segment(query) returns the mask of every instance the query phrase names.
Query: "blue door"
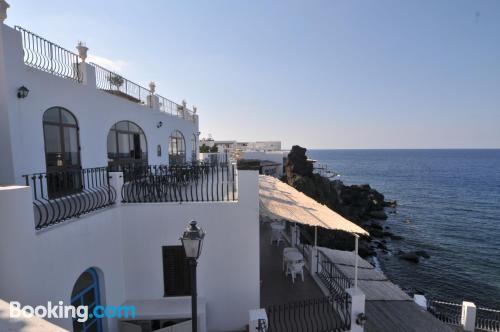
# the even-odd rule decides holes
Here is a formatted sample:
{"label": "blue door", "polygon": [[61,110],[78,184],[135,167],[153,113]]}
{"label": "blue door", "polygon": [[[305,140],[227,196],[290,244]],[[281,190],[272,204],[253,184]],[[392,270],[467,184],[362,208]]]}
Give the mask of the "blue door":
{"label": "blue door", "polygon": [[71,304],[76,307],[83,305],[88,307],[89,317],[86,322],[78,322],[78,318],[73,319],[73,328],[74,332],[102,332],[102,320],[90,316],[96,306],[100,305],[99,280],[95,269],[91,268],[81,274],[74,286],[71,297]]}

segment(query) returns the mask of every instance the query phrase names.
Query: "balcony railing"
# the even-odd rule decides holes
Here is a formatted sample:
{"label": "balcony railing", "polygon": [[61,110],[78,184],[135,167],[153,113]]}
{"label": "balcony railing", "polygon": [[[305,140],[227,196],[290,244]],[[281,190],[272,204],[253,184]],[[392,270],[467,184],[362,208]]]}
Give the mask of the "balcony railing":
{"label": "balcony railing", "polygon": [[78,55],[67,50],[22,27],[15,26],[15,29],[21,32],[24,52],[24,61],[27,65],[54,75],[74,80],[80,82],[81,78],[80,73],[78,69],[79,59]]}
{"label": "balcony railing", "polygon": [[454,303],[442,301],[433,300],[429,300],[427,304],[427,308],[430,313],[443,322],[447,324],[452,325],[458,326],[461,324],[462,306],[461,304]]}
{"label": "balcony railing", "polygon": [[322,282],[332,295],[336,295],[342,297],[348,297],[348,294],[346,293],[346,289],[353,287],[353,284],[349,278],[339,269],[337,267],[321,250],[317,250],[317,272],[318,276]]}
{"label": "balcony railing", "polygon": [[232,165],[216,165],[212,166],[204,165],[174,166],[142,166],[134,165],[122,167],[124,175],[124,183],[121,194],[123,203],[179,202],[198,202],[221,201],[233,201],[237,200],[236,180],[235,167]]}
{"label": "balcony railing", "polygon": [[[78,55],[30,31],[19,26],[14,27],[21,33],[24,53],[24,60],[25,64],[32,67],[52,74],[57,76],[74,80],[78,82],[82,82],[82,75],[79,69],[79,65],[81,61]],[[116,73],[94,63],[88,63],[95,68],[96,80],[96,87],[111,94],[124,98],[135,103],[152,107],[152,102],[148,103],[148,96],[152,95],[150,90],[138,84],[131,81]],[[196,122],[198,116],[186,107],[159,95],[155,95],[159,100],[158,106],[161,111],[188,121]]]}
{"label": "balcony railing", "polygon": [[475,325],[476,329],[481,331],[496,332],[500,332],[500,311],[486,308],[478,307],[476,313],[476,320]]}
{"label": "balcony railing", "polygon": [[142,86],[127,79],[120,75],[98,65],[94,63],[88,63],[95,68],[96,82],[97,88],[114,95],[122,97],[136,103],[144,105],[148,105],[147,97],[152,95],[150,90]]}
{"label": "balcony railing", "polygon": [[108,170],[104,167],[93,168],[44,173],[37,173],[29,175],[24,175],[26,185],[31,187],[33,195],[33,201],[35,217],[35,229],[39,230],[88,213],[111,206],[115,203],[116,197],[115,189],[110,185],[109,181]]}
{"label": "balcony railing", "polygon": [[310,299],[279,305],[273,305],[266,308],[268,319],[267,325],[264,321],[259,322],[258,332],[291,332],[314,331],[327,331],[335,332],[348,331],[350,328],[350,307],[349,300],[344,297],[330,296],[316,299]]}

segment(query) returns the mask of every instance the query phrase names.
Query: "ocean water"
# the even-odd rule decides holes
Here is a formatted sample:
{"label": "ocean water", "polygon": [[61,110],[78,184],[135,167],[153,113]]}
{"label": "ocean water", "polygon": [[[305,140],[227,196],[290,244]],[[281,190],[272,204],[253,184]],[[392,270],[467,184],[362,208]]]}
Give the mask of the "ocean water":
{"label": "ocean water", "polygon": [[500,150],[308,150],[307,155],[340,174],[338,178],[346,184],[362,184],[367,183],[385,195],[386,199],[398,200],[397,214],[391,215],[385,223],[394,234],[405,236],[403,241],[389,241],[389,248],[394,254],[401,250],[425,250],[431,255],[431,259],[422,259],[419,264],[409,263],[389,254],[378,254],[381,268],[391,280],[402,287],[416,289],[436,299],[458,302],[469,300],[481,306],[500,309]]}

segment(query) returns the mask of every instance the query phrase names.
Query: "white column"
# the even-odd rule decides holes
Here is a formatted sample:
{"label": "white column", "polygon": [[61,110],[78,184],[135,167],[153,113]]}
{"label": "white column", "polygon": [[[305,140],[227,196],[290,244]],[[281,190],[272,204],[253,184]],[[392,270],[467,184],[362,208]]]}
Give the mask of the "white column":
{"label": "white column", "polygon": [[260,320],[264,322],[265,322],[266,326],[268,326],[268,318],[265,309],[254,309],[249,311],[249,332],[254,332],[258,331],[259,321]]}
{"label": "white column", "polygon": [[81,83],[92,88],[97,88],[96,83],[96,79],[95,68],[87,63],[85,62],[81,62],[78,64],[78,68],[79,74],[81,78]]}
{"label": "white column", "polygon": [[350,332],[364,332],[364,321],[366,320],[365,315],[365,295],[360,289],[356,288],[349,288],[345,291],[351,296],[351,325]]}
{"label": "white column", "polygon": [[116,199],[116,203],[117,205],[121,204],[122,199],[121,195],[121,191],[124,183],[123,174],[122,172],[109,172],[110,180],[110,184],[116,191],[116,195],[117,195]]}
{"label": "white column", "polygon": [[464,331],[474,331],[475,329],[476,313],[476,307],[474,303],[466,301],[462,301],[462,309],[461,324],[463,327]]}
{"label": "white column", "polygon": [[147,96],[147,106],[151,108],[159,110],[159,105],[160,105],[159,101],[159,97],[151,94]]}
{"label": "white column", "polygon": [[291,243],[292,247],[294,247],[298,245],[300,245],[300,230],[296,223],[295,222],[293,226],[291,229]]}
{"label": "white column", "polygon": [[309,269],[311,274],[313,275],[316,273],[321,271],[318,271],[317,256],[317,247],[313,246],[310,251],[309,264]]}
{"label": "white column", "polygon": [[355,234],[354,233],[355,239],[355,261],[354,280],[354,288],[358,289],[358,253],[359,239],[359,235]]}

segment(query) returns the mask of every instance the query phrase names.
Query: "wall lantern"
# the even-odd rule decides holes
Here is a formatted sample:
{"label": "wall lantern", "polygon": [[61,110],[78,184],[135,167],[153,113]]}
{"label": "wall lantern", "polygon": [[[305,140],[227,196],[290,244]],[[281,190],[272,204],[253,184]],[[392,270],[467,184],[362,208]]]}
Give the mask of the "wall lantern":
{"label": "wall lantern", "polygon": [[26,98],[27,97],[29,93],[29,89],[27,87],[23,86],[22,85],[19,89],[18,87],[17,96],[20,99]]}
{"label": "wall lantern", "polygon": [[197,226],[197,221],[191,221],[180,239],[184,248],[187,259],[191,258],[197,260],[201,253],[203,241],[205,233],[201,228]]}

